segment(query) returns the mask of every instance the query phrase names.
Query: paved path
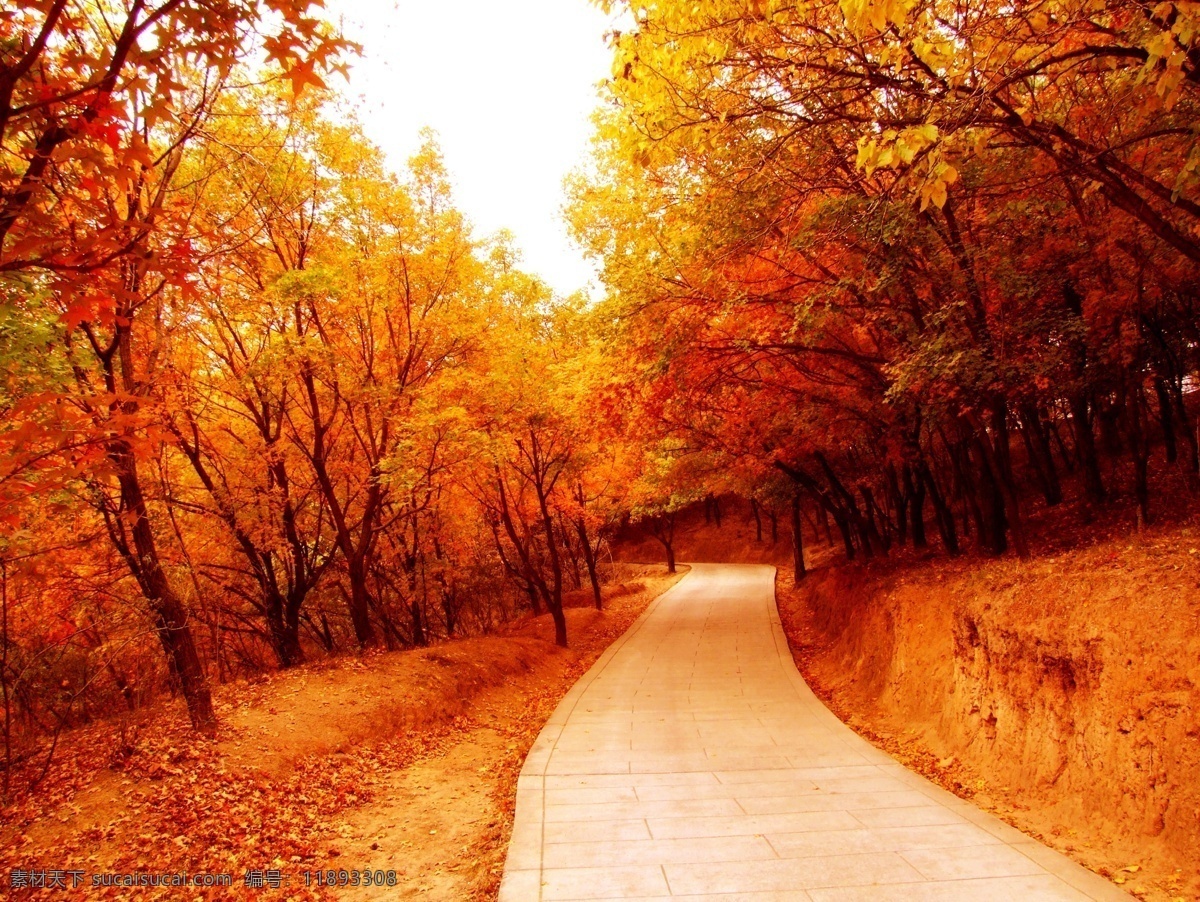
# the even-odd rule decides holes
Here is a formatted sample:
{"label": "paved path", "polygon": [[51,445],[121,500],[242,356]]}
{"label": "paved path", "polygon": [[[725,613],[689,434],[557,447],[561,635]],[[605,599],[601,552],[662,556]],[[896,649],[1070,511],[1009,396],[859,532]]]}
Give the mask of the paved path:
{"label": "paved path", "polygon": [[686,898],[736,902],[887,900],[1073,900],[1130,898],[1106,881],[904,768],[850,731],[816,699],[793,666],[775,608],[771,567],[748,565],[696,565],[684,579],[659,599],[571,690],[538,736],[519,778],[515,824],[500,895],[501,901]]}

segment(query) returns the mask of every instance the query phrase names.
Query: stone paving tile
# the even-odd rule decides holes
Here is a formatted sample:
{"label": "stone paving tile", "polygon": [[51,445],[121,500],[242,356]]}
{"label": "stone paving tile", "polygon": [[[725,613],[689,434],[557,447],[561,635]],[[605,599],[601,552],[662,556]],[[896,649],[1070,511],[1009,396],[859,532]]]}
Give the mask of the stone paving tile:
{"label": "stone paving tile", "polygon": [[506,867],[499,891],[500,898],[516,900],[535,900],[540,898],[542,873],[541,869],[529,870],[518,870]]}
{"label": "stone paving tile", "polygon": [[576,867],[603,867],[615,862],[630,864],[683,864],[720,861],[746,861],[772,859],[778,857],[770,844],[763,836],[738,836],[740,837],[695,838],[645,841],[564,843],[547,846],[543,858],[543,868]]}
{"label": "stone paving tile", "polygon": [[845,777],[823,776],[814,778],[817,789],[826,792],[835,794],[842,793],[887,792],[901,791],[909,789],[909,785],[886,774],[881,773],[874,775],[865,775]]}
{"label": "stone paving tile", "polygon": [[818,766],[859,765],[868,765],[876,763],[874,757],[856,749],[850,749],[840,750],[833,749],[816,754],[800,755],[790,755],[787,760],[791,768],[796,769]]}
{"label": "stone paving tile", "polygon": [[655,786],[719,786],[720,784],[716,774],[709,772],[668,772],[664,773],[630,775],[626,774],[595,774],[549,775],[544,777],[546,789],[559,789],[577,787],[599,787],[632,786],[637,788]]}
{"label": "stone paving tile", "polygon": [[937,826],[891,828],[779,834],[771,833],[765,837],[780,858],[862,853],[874,850],[903,852],[921,849],[964,849],[970,846],[985,846],[999,844],[999,839],[969,823]]}
{"label": "stone paving tile", "polygon": [[569,692],[534,743],[518,781],[517,813],[500,895],[501,902],[566,902],[589,899],[685,899],[733,902],[847,902],[851,900],[1129,900],[1118,888],[906,769],[847,729],[816,699],[794,668],[773,602],[771,567],[697,564],[688,576],[657,601]]}
{"label": "stone paving tile", "polygon": [[750,892],[702,894],[672,895],[670,899],[678,899],[693,902],[806,902],[811,899],[811,895],[803,890],[796,889],[787,891],[767,892]]}
{"label": "stone paving tile", "polygon": [[855,810],[853,814],[865,827],[912,827],[962,823],[966,820],[959,814],[947,808],[930,804],[931,805],[911,805],[904,807],[890,808],[875,807]]}
{"label": "stone paving tile", "polygon": [[546,765],[545,774],[568,774],[595,773],[630,774],[630,765],[627,753],[619,756],[600,753],[579,753],[566,752],[553,756]]}
{"label": "stone paving tile", "polygon": [[1022,841],[1012,842],[1010,846],[1041,865],[1048,872],[1090,898],[1107,898],[1106,893],[1111,893],[1113,886],[1109,881],[1090,871],[1076,866],[1068,859],[1046,846],[1027,837],[1022,836]]}
{"label": "stone paving tile", "polygon": [[547,806],[545,810],[545,820],[547,824],[570,821],[665,818],[695,818],[719,816],[740,816],[745,813],[734,799],[689,799],[664,801],[622,801],[585,804]]}
{"label": "stone paving tile", "polygon": [[606,752],[610,751],[627,752],[632,750],[632,740],[628,738],[624,739],[600,739],[588,737],[573,737],[564,741],[559,741],[556,745],[556,749],[560,751],[591,752]]}
{"label": "stone paving tile", "polygon": [[[723,783],[664,786],[642,786],[637,789],[638,798],[647,801],[661,801],[675,799],[731,799],[748,800],[809,792],[814,792],[811,781],[781,779],[775,782]],[[793,771],[781,770],[779,774],[788,775]]]}
{"label": "stone paving tile", "polygon": [[545,900],[625,898],[630,895],[650,897],[663,897],[671,895],[661,865],[648,865],[644,866],[611,866],[588,868],[570,868],[546,870],[542,872],[541,898]]}
{"label": "stone paving tile", "polygon": [[853,792],[831,793],[797,787],[792,793],[770,797],[744,797],[741,793],[734,796],[747,814],[769,814],[794,812],[839,810],[854,811],[877,808],[898,808],[904,806],[918,806],[927,802],[926,797],[914,790],[906,789],[882,792]]}
{"label": "stone paving tile", "polygon": [[801,812],[767,815],[688,818],[659,818],[646,821],[654,838],[712,837],[720,836],[757,835],[776,832],[781,833],[859,829],[863,825],[846,811],[825,811],[821,812]]}
{"label": "stone paving tile", "polygon": [[545,830],[543,834],[543,843],[547,845],[555,843],[636,840],[648,840],[652,838],[645,820],[629,819],[627,820],[593,821],[564,821],[556,823],[552,830]]}
{"label": "stone paving tile", "polygon": [[[556,806],[585,805],[591,804],[636,801],[640,798],[633,786],[623,785],[608,787],[579,787],[545,790],[544,800],[547,811]],[[522,801],[518,793],[518,805]]]}
{"label": "stone paving tile", "polygon": [[631,762],[633,770],[658,770],[660,763],[686,759],[688,763],[694,765],[693,769],[710,771],[717,769],[727,770],[748,769],[791,769],[792,765],[787,757],[780,755],[741,754],[736,750],[714,749],[702,751],[698,756],[661,756],[655,759],[647,758]]}
{"label": "stone paving tile", "polygon": [[677,894],[752,891],[777,891],[823,887],[870,886],[915,882],[923,876],[897,854],[888,852],[873,853],[771,861],[719,862],[691,865],[665,865],[664,869],[672,892]]}
{"label": "stone paving tile", "polygon": [[938,881],[1034,875],[1043,872],[1043,868],[1017,850],[1005,844],[991,845],[956,849],[954,855],[947,855],[945,849],[919,849],[903,851],[902,857],[916,868],[926,879]]}
{"label": "stone paving tile", "polygon": [[801,768],[792,768],[785,771],[776,770],[758,771],[751,770],[732,772],[715,771],[715,775],[718,781],[723,784],[754,783],[773,783],[799,781],[811,784],[823,776],[837,777],[879,773],[877,766],[865,765],[849,765],[812,766]]}
{"label": "stone paving tile", "polygon": [[815,889],[807,894],[815,902],[1082,902],[1095,898],[1075,890],[1051,874],[1026,877],[931,882],[895,885],[888,887],[850,887]]}
{"label": "stone paving tile", "polygon": [[[669,899],[685,902],[811,902],[812,896],[804,890],[795,889],[785,891],[769,892],[749,892],[705,894],[673,895]],[[627,902],[661,902],[663,897],[659,896],[644,897],[640,896],[621,897]],[[563,900],[563,902],[582,902],[582,900]]]}

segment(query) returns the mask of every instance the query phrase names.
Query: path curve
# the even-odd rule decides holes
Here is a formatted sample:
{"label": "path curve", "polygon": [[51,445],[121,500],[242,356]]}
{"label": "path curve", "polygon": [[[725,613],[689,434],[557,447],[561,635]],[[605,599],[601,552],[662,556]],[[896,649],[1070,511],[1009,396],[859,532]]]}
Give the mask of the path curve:
{"label": "path curve", "polygon": [[1112,900],[1132,898],[1098,876],[905,768],[848,729],[814,696],[795,668],[776,610],[772,566],[692,564],[691,572],[655,602],[573,687],[537,737],[519,777],[515,822],[500,893],[500,902],[681,897],[729,902],[943,900]]}

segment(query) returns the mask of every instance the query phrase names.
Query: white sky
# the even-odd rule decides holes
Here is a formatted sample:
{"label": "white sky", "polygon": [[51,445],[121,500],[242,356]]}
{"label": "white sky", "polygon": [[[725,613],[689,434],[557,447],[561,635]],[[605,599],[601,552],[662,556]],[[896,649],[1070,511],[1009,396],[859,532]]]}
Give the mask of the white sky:
{"label": "white sky", "polygon": [[597,84],[610,74],[611,56],[602,35],[613,27],[608,18],[586,0],[337,0],[326,7],[333,17],[342,16],[346,35],[364,45],[364,55],[354,63],[347,95],[357,98],[364,130],[386,152],[393,168],[400,169],[419,144],[418,130],[427,125],[435,129],[454,184],[456,205],[469,217],[481,237],[503,228],[510,229],[523,256],[522,267],[539,275],[562,295],[596,282],[595,271],[569,239],[561,214],[564,177],[586,157],[591,130],[589,115],[598,103]]}

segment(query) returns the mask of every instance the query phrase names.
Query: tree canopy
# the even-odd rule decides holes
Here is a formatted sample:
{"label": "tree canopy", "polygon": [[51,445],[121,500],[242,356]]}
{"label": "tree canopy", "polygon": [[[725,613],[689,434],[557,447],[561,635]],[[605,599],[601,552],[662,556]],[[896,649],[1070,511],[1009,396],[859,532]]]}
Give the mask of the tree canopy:
{"label": "tree canopy", "polygon": [[1196,492],[1200,471],[1195,394],[1200,363],[1197,9],[1113,0],[810,2],[758,0],[600,2],[629,23],[611,37],[613,68],[597,115],[593,157],[568,181],[570,229],[603,269],[603,296],[560,298],[522,266],[510,235],[478,236],[456,204],[435,135],[396,173],[324,83],[356,50],[309,0],[26,0],[0,14],[0,559],[6,748],[169,690],[181,692],[197,728],[213,728],[210,682],[339,651],[407,647],[490,628],[521,613],[549,614],[566,645],[565,598],[577,590],[599,606],[603,544],[631,520],[659,538],[673,567],[676,514],[733,493],[751,500],[759,526],[790,506],[797,578],[804,574],[803,511],[832,524],[847,557],[874,557],[903,544],[952,553],[1029,554],[1029,518],[1066,504],[1087,520],[1128,496],[1138,525],[1155,515],[1154,492]]}

